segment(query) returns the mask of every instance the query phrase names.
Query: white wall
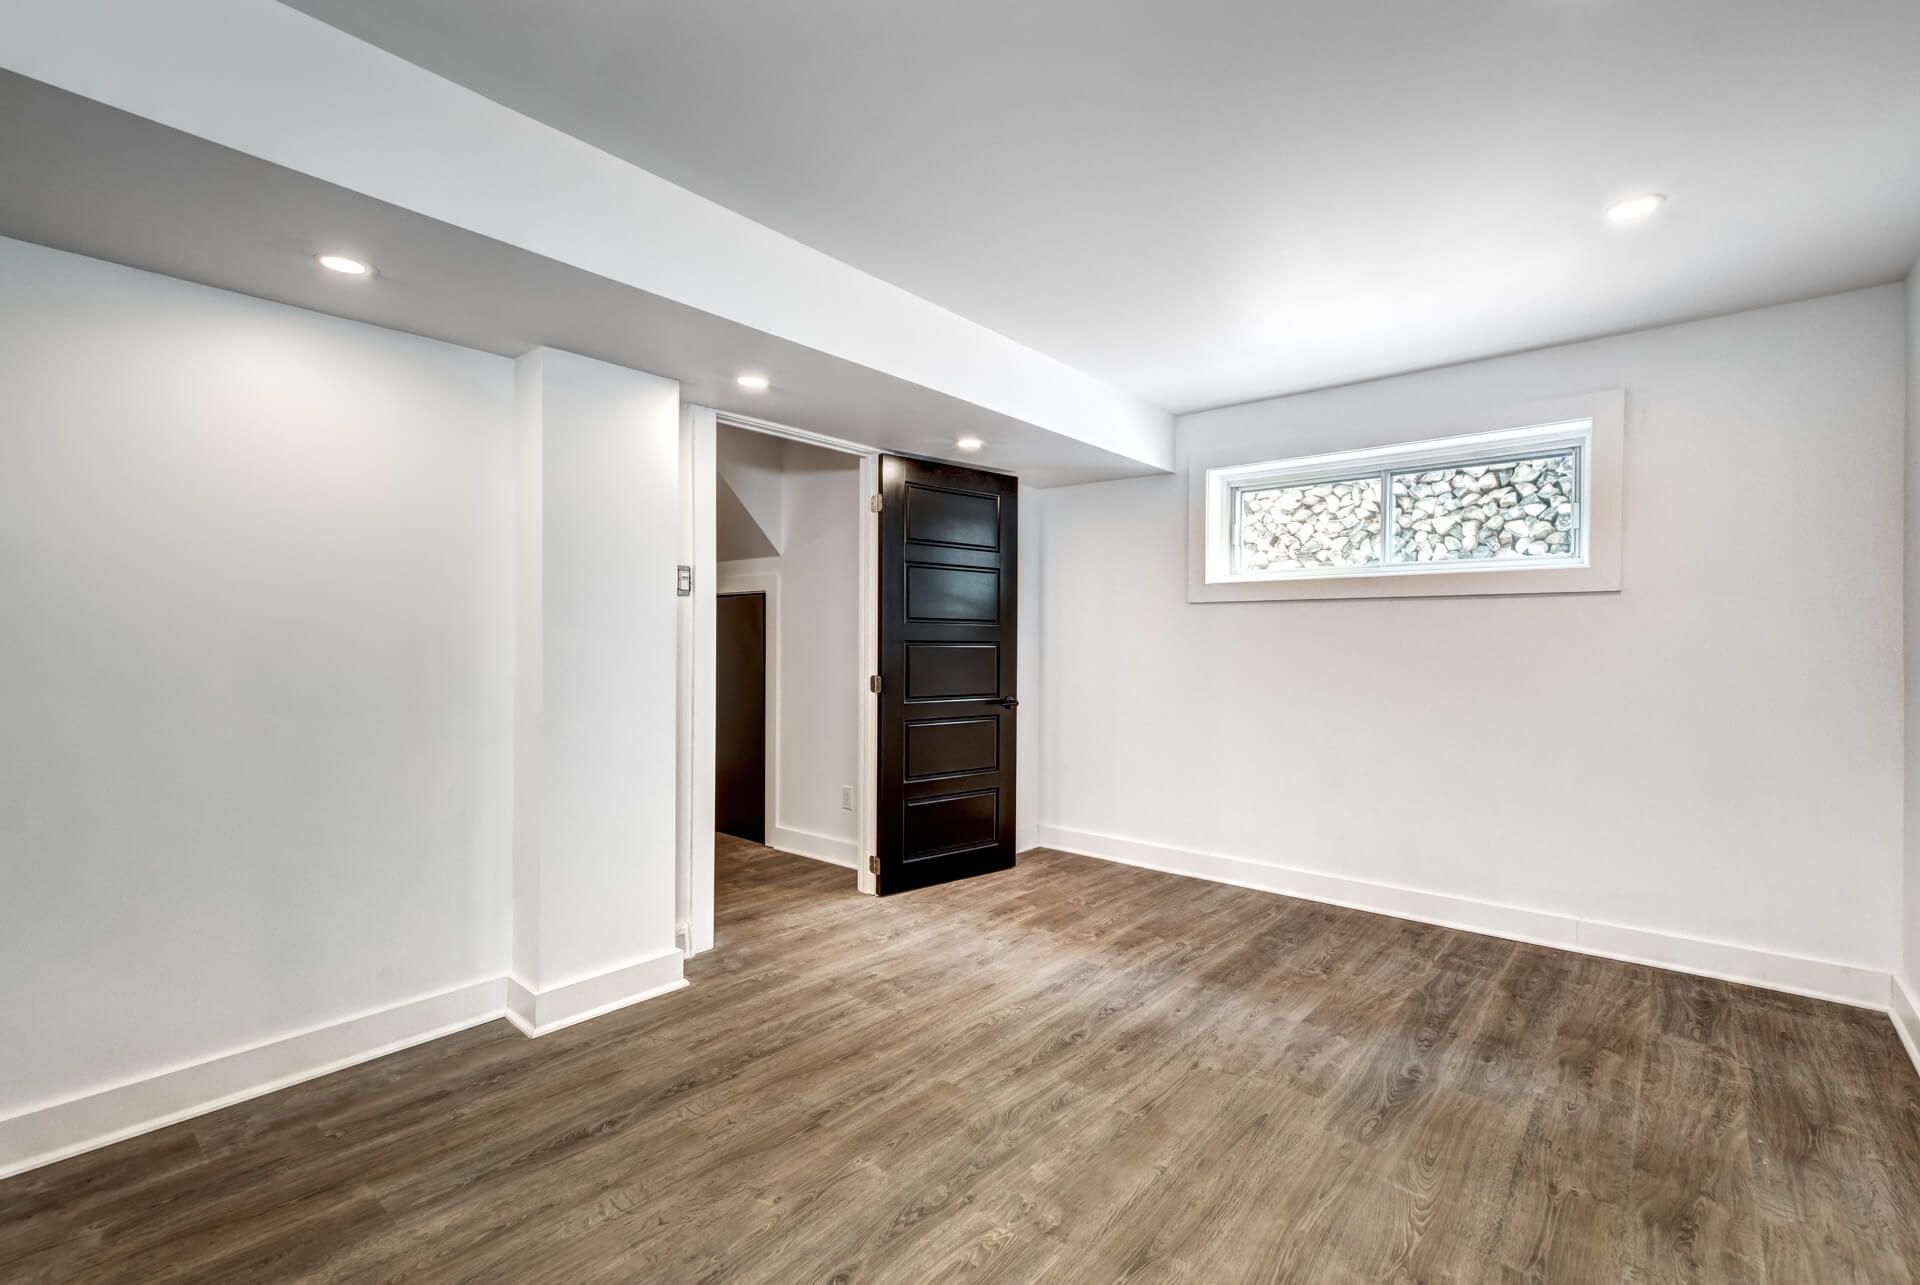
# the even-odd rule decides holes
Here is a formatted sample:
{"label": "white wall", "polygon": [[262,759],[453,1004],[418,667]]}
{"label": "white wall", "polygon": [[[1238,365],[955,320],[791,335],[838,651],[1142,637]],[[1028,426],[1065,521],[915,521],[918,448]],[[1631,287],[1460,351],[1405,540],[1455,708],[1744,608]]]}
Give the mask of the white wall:
{"label": "white wall", "polygon": [[1907,360],[1905,629],[1906,823],[1904,854],[1904,996],[1896,996],[1895,1011],[1907,1024],[1907,1037],[1920,1065],[1920,264],[1905,283]]}
{"label": "white wall", "polygon": [[1185,601],[1186,479],[1172,476],[1058,489],[1038,507],[1046,564],[1040,623],[1045,839],[1064,845],[1616,953],[1685,955],[1673,962],[1884,1002],[1886,972],[1896,966],[1902,805],[1901,586],[1903,296],[1897,286],[1185,417],[1177,426],[1179,451],[1255,443],[1279,456],[1336,449],[1389,428],[1413,438],[1498,426],[1524,401],[1619,387],[1628,397],[1624,591],[1564,597],[1191,604]]}
{"label": "white wall", "polygon": [[1016,695],[1020,702],[1016,716],[1015,852],[1036,846],[1045,809],[1041,766],[1043,702],[1041,698],[1041,671],[1044,660],[1041,604],[1044,598],[1047,566],[1043,547],[1044,529],[1039,509],[1048,493],[1023,484],[1017,491],[1018,541],[1017,569]]}
{"label": "white wall", "polygon": [[783,508],[786,488],[784,460],[788,442],[782,438],[723,425],[717,429],[715,467],[718,505],[716,511],[716,555],[723,562],[779,555],[785,527]]}
{"label": "white wall", "polygon": [[[841,787],[856,784],[858,769],[858,695],[863,678],[858,650],[860,501],[858,458],[792,441],[781,448],[782,513],[781,556],[722,562],[716,586],[723,592],[732,587],[752,588],[749,577],[778,576],[778,651],[768,659],[778,667],[778,709],[770,711],[776,736],[772,768],[778,786],[768,820],[770,846],[853,865],[859,840],[856,814],[841,807]],[[721,434],[755,435],[723,426]]]}
{"label": "white wall", "polygon": [[510,710],[510,361],[6,240],[0,244],[0,871],[0,1007],[8,1032],[0,1059],[0,1115],[503,974],[507,951]]}

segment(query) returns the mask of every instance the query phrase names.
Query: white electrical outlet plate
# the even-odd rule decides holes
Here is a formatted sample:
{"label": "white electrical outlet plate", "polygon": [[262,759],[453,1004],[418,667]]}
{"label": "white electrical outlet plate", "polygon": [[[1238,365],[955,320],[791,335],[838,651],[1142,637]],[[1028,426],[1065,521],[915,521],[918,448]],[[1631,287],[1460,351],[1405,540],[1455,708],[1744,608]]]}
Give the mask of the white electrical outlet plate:
{"label": "white electrical outlet plate", "polygon": [[854,791],[852,785],[842,785],[841,790],[841,807],[845,810],[852,811],[854,807]]}

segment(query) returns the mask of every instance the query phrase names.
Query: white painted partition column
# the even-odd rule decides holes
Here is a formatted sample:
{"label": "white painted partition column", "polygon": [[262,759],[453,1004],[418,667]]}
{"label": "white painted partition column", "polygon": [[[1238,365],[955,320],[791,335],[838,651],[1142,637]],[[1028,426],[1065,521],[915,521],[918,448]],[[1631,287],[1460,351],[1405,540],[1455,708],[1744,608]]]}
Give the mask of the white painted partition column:
{"label": "white painted partition column", "polygon": [[679,613],[674,589],[679,537],[679,386],[672,381],[551,349],[539,349],[516,364],[516,645],[512,975],[508,984],[508,1016],[528,1034],[540,1034],[684,984],[675,936],[675,771]]}

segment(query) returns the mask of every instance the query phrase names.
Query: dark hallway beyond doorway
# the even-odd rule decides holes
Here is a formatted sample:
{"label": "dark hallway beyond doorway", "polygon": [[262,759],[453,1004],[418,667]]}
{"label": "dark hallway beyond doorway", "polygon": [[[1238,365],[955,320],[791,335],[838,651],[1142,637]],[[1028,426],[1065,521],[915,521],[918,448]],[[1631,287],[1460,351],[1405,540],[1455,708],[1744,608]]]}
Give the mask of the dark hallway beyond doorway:
{"label": "dark hallway beyond doorway", "polygon": [[766,595],[756,592],[718,595],[717,600],[715,827],[719,832],[758,843],[766,841],[767,647]]}

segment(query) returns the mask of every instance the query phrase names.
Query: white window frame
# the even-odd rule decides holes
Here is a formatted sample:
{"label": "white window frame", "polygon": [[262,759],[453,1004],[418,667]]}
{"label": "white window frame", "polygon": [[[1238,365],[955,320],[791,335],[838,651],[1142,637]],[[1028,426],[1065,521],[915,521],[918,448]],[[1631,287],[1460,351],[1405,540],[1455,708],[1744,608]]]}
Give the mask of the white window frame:
{"label": "white window frame", "polygon": [[[1187,461],[1191,485],[1189,599],[1196,602],[1371,597],[1489,595],[1618,591],[1620,587],[1620,527],[1623,466],[1624,394],[1616,392],[1563,399],[1533,409],[1549,413],[1516,421],[1525,425],[1366,446],[1281,459],[1247,459],[1247,450],[1191,454]],[[1393,515],[1390,474],[1415,469],[1462,466],[1563,452],[1576,450],[1575,545],[1567,555],[1390,563]],[[1373,477],[1381,481],[1382,562],[1365,566],[1289,569],[1235,570],[1233,557],[1237,491],[1261,487]]]}

